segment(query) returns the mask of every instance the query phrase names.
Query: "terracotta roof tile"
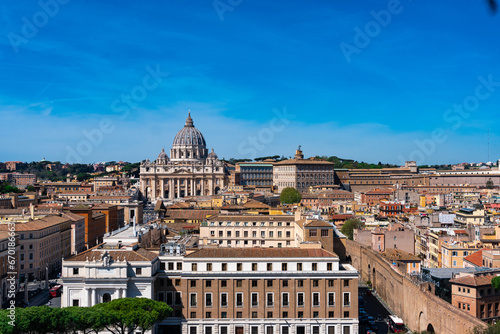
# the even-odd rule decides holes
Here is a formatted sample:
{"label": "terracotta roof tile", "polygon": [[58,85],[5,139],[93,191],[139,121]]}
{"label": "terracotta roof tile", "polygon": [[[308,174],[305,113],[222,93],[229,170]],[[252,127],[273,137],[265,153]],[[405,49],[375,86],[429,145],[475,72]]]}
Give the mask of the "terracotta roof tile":
{"label": "terracotta roof tile", "polygon": [[491,274],[481,275],[475,276],[477,275],[471,275],[459,277],[454,278],[450,280],[450,283],[455,284],[470,286],[486,286],[491,285],[491,279],[499,275],[497,274],[499,273],[493,273]]}
{"label": "terracotta roof tile", "polygon": [[133,261],[152,261],[157,255],[142,248],[135,250],[129,250],[111,249],[99,248],[97,246],[64,260],[67,261],[86,261],[87,259],[90,261],[100,261],[102,256],[106,252],[108,252],[112,260],[118,260],[122,261],[125,260],[130,262]]}
{"label": "terracotta roof tile", "polygon": [[467,261],[471,263],[476,266],[481,267],[482,265],[482,251],[489,248],[484,248],[482,249],[477,251],[465,257],[464,256],[464,261]]}

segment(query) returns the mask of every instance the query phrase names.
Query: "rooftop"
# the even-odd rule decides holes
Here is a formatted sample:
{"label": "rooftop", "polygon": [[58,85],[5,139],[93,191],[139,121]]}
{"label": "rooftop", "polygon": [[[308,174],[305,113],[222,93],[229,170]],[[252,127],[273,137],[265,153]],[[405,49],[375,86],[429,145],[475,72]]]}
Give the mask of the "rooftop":
{"label": "rooftop", "polygon": [[203,248],[196,252],[187,255],[186,258],[262,258],[316,258],[321,257],[338,258],[337,254],[321,249],[286,248],[265,248],[255,247],[253,248]]}

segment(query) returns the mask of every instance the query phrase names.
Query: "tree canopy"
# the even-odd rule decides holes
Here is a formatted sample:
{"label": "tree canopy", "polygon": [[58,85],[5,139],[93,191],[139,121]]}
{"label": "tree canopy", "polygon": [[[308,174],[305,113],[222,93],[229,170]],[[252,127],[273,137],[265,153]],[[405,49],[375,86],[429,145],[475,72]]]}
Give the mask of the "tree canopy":
{"label": "tree canopy", "polygon": [[93,307],[79,307],[53,308],[45,306],[38,307],[16,308],[14,326],[10,323],[12,319],[8,317],[10,310],[0,310],[0,333],[5,334],[50,334],[69,333],[74,334],[81,333],[86,334],[97,333],[106,330],[114,334],[122,334],[139,331],[143,333],[152,328],[156,322],[163,320],[171,314],[172,310],[167,304],[146,298],[123,298],[110,301],[112,302],[98,304]]}
{"label": "tree canopy", "polygon": [[364,223],[362,222],[358,219],[353,218],[345,221],[345,222],[341,229],[341,232],[345,235],[351,240],[353,240],[353,236],[354,232],[355,229],[359,229],[364,227]]}
{"label": "tree canopy", "polygon": [[280,195],[280,200],[282,204],[288,204],[299,203],[301,200],[301,195],[299,191],[295,188],[291,187],[288,187],[283,189]]}

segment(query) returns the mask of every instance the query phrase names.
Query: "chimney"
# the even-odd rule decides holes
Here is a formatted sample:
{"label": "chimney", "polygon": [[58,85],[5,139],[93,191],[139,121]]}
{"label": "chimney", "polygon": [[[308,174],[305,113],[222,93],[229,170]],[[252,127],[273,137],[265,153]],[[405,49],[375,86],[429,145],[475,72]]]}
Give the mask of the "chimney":
{"label": "chimney", "polygon": [[34,205],[32,204],[30,204],[30,210],[31,220],[34,220]]}

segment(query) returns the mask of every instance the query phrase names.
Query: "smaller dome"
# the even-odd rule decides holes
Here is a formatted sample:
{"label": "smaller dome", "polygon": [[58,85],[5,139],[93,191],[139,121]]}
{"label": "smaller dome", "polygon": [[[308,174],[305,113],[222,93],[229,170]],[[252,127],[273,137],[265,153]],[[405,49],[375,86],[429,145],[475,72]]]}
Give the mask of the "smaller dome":
{"label": "smaller dome", "polygon": [[209,153],[207,158],[210,159],[218,159],[218,157],[216,153],[215,154],[213,147],[210,153]]}
{"label": "smaller dome", "polygon": [[168,156],[164,150],[164,148],[162,148],[162,150],[158,156],[157,161],[157,163],[163,163],[163,164],[167,163],[169,159]]}

